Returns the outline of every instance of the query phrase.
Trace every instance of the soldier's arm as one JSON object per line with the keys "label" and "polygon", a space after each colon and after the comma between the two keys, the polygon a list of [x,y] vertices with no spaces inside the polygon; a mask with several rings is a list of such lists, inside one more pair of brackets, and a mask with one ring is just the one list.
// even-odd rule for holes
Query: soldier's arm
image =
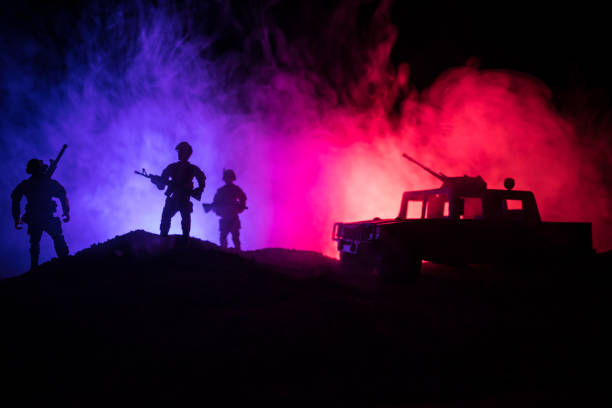
{"label": "soldier's arm", "polygon": [[165,168],[160,176],[150,174],[149,177],[150,181],[160,190],[162,190],[170,183],[169,179],[172,173],[171,165],[170,165]]}
{"label": "soldier's arm", "polygon": [[205,180],[206,178],[203,172],[196,166],[192,164],[192,167],[193,175],[196,179],[198,184],[197,188],[193,189],[192,196],[198,200],[200,200],[205,186]]}
{"label": "soldier's arm", "polygon": [[169,181],[171,170],[171,165],[168,165],[162,172],[161,176],[160,174],[160,179],[167,184]]}
{"label": "soldier's arm", "polygon": [[214,196],[213,201],[212,205],[217,206],[219,205],[220,196],[220,193],[221,189],[218,189]]}
{"label": "soldier's arm", "polygon": [[243,190],[240,187],[239,189],[239,201],[242,207],[246,207],[246,203],[247,197]]}
{"label": "soldier's arm", "polygon": [[195,166],[194,165],[195,171],[195,177],[198,183],[198,189],[204,190],[206,177],[205,175],[199,167]]}
{"label": "soldier's arm", "polygon": [[11,192],[12,206],[12,214],[14,222],[16,228],[20,229],[21,217],[20,218],[21,212],[21,208],[20,206],[21,200],[24,194],[23,188],[23,183],[21,183]]}
{"label": "soldier's arm", "polygon": [[53,196],[59,199],[61,204],[62,210],[62,216],[64,217],[64,221],[67,222],[70,218],[70,207],[65,188],[58,182],[54,182],[54,189]]}

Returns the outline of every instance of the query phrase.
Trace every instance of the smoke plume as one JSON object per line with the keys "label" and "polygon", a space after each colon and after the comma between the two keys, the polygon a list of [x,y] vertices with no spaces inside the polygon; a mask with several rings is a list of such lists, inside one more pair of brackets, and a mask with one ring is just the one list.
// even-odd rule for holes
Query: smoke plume
{"label": "smoke plume", "polygon": [[[603,174],[611,168],[609,139],[594,132],[586,139],[573,119],[560,114],[551,102],[551,91],[538,79],[518,72],[481,70],[473,64],[448,69],[426,90],[416,90],[411,84],[409,64],[392,64],[390,56],[399,28],[390,23],[391,3],[345,1],[324,12],[305,1],[290,11],[286,2],[249,2],[247,7],[212,1],[207,3],[95,4],[70,12],[57,12],[52,22],[35,31],[8,31],[2,34],[2,119],[0,126],[5,175],[0,182],[5,220],[0,229],[4,242],[0,251],[4,277],[27,270],[27,236],[11,228],[9,193],[25,175],[25,163],[32,157],[50,159],[65,142],[69,147],[54,177],[67,188],[73,219],[63,229],[72,252],[138,228],[157,233],[164,197],[151,183],[133,173],[142,168],[157,174],[176,158],[175,145],[185,139],[195,148],[191,160],[207,174],[207,184],[202,201],[210,202],[221,181],[222,168],[233,168],[248,197],[248,210],[241,215],[243,248],[282,247],[315,250],[335,257],[331,231],[333,222],[396,216],[403,190],[437,187],[440,182],[400,157],[403,151],[447,175],[482,175],[491,187],[501,188],[504,177],[515,177],[518,189],[534,191],[544,220],[593,222],[596,247],[601,251],[612,247],[611,189]],[[195,204],[191,235],[218,243],[218,219]],[[42,238],[42,261],[54,256],[49,239]],[[173,219],[171,233],[180,233],[179,216]]]}

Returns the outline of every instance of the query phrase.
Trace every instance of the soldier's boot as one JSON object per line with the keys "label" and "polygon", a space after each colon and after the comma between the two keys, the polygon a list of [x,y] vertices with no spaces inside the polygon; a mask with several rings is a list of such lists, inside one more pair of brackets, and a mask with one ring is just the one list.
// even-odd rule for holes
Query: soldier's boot
{"label": "soldier's boot", "polygon": [[232,233],[232,238],[234,246],[235,249],[239,251],[241,250],[241,244],[239,239],[239,235],[238,231],[236,231]]}

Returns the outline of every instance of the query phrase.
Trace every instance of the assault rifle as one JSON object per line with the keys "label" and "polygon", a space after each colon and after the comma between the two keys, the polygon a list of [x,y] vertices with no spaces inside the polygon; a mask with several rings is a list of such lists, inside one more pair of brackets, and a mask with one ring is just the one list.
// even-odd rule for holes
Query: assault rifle
{"label": "assault rifle", "polygon": [[[203,207],[206,213],[210,212],[212,210],[216,212],[217,212],[217,205],[213,203],[202,203]],[[238,212],[239,213],[249,208],[246,206],[242,206]]]}
{"label": "assault rifle", "polygon": [[143,167],[142,172],[140,172],[136,170],[135,173],[151,180],[151,181],[159,190],[163,190],[166,186],[166,182],[162,177],[158,175],[155,175],[148,173]]}
{"label": "assault rifle", "polygon": [[47,169],[45,173],[47,177],[51,178],[57,167],[57,165],[64,153],[67,148],[67,144],[64,144],[61,149],[55,160],[51,159],[50,160],[50,165]]}
{"label": "assault rifle", "polygon": [[[163,190],[166,186],[168,184],[172,185],[172,181],[167,181],[158,175],[154,175],[149,173],[143,168],[141,172],[136,170],[135,173],[151,180],[151,181],[159,190]],[[190,191],[190,196],[194,198],[199,201],[201,199],[203,188],[197,188]],[[168,188],[165,193],[166,196],[170,196],[173,190],[172,188]]]}

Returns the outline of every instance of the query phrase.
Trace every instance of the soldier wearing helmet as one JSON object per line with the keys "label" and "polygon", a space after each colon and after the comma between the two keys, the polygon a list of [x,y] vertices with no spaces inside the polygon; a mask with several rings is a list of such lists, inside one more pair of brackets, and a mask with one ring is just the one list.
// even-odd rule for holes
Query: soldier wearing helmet
{"label": "soldier wearing helmet", "polygon": [[226,184],[217,190],[211,206],[215,213],[221,217],[219,221],[220,239],[220,246],[227,249],[227,236],[231,232],[235,250],[241,250],[241,245],[239,238],[239,232],[241,225],[238,214],[246,209],[246,195],[241,188],[233,184],[236,179],[235,171],[228,169],[224,169],[223,174],[223,179]]}
{"label": "soldier wearing helmet", "polygon": [[[12,204],[12,215],[14,219],[15,228],[22,229],[22,222],[28,224],[28,233],[30,237],[30,257],[31,271],[38,266],[42,233],[45,232],[51,236],[58,257],[66,257],[70,253],[63,234],[60,220],[55,215],[57,205],[53,198],[59,198],[63,213],[63,222],[69,222],[69,205],[65,189],[62,185],[47,174],[47,167],[40,159],[32,159],[27,163],[26,172],[32,176],[18,184],[11,194]],[[21,218],[21,200],[25,195],[27,202],[24,216]]]}
{"label": "soldier wearing helmet", "polygon": [[[181,224],[184,238],[189,238],[191,223],[191,214],[193,210],[193,205],[190,200],[192,196],[199,200],[205,187],[205,181],[206,177],[199,167],[193,164],[188,161],[193,151],[192,147],[186,142],[181,142],[175,147],[178,154],[178,161],[167,166],[163,171],[157,184],[162,188],[167,185],[166,195],[167,197],[162,213],[160,228],[160,233],[163,237],[168,235],[171,223],[171,218],[179,211],[181,215]],[[194,177],[198,183],[198,187],[194,189],[193,181]]]}

